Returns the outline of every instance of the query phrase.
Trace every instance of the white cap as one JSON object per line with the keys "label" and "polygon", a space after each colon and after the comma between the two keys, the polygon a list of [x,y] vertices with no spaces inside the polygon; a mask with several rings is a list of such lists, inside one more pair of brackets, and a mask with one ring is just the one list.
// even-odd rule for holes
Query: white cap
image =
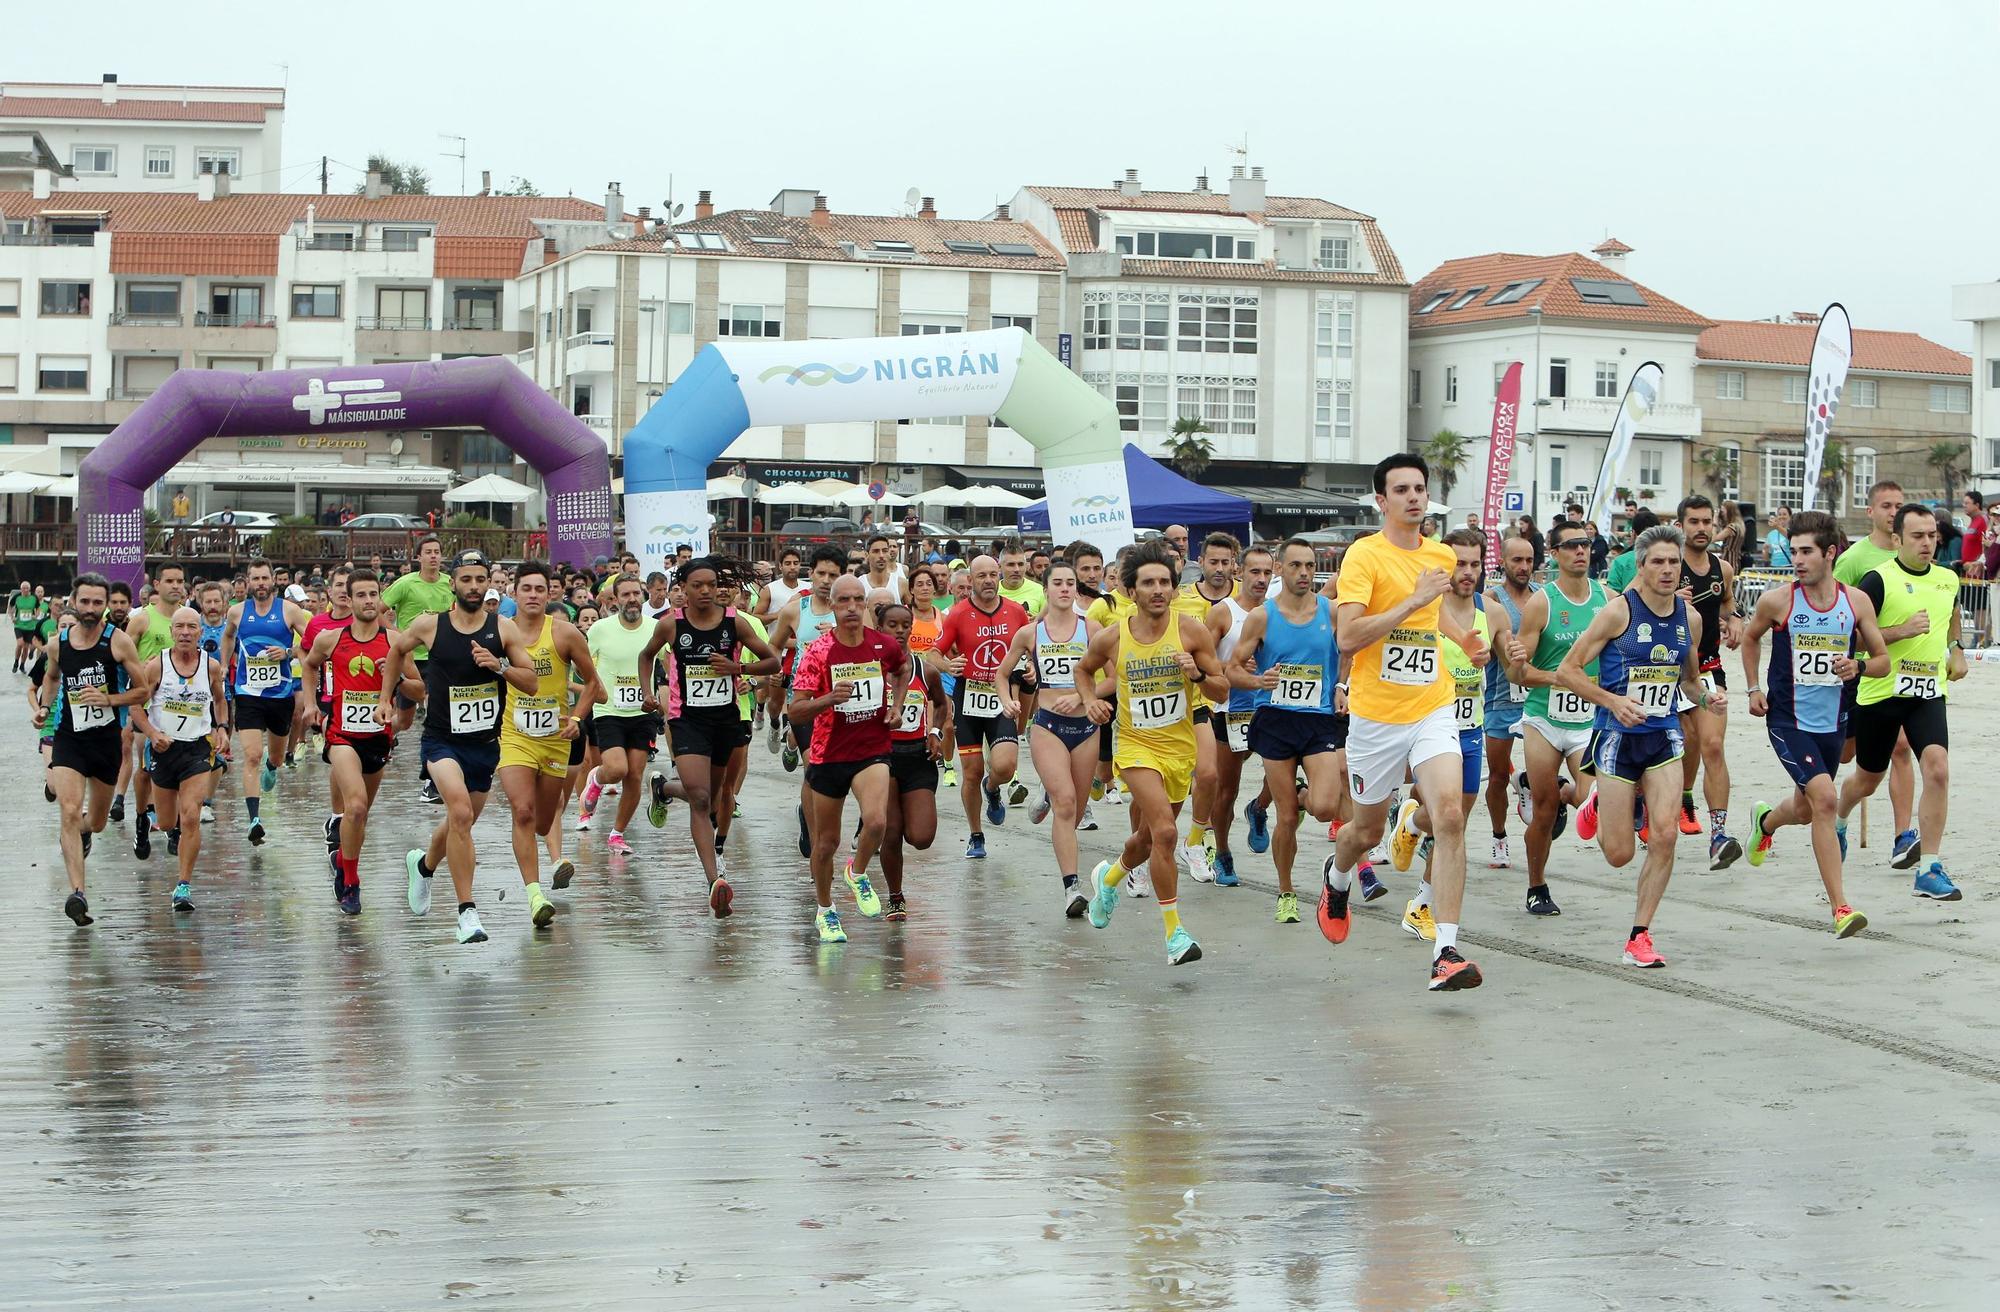
{"label": "white cap", "polygon": [[495,602],[501,599],[498,589],[489,589],[485,595],[485,600]]}

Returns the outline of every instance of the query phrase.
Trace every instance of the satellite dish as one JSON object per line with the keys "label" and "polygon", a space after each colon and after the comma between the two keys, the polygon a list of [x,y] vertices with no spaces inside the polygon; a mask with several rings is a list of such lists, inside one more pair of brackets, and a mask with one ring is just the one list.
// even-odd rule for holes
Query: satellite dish
{"label": "satellite dish", "polygon": [[919,187],[912,186],[905,194],[905,205],[907,214],[914,215],[920,211],[922,199],[922,194]]}

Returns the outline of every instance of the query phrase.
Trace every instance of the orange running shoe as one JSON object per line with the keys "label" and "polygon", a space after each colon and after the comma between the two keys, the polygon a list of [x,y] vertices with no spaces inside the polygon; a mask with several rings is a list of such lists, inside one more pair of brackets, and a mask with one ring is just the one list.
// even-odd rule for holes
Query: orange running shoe
{"label": "orange running shoe", "polygon": [[1432,991],[1452,991],[1479,987],[1483,981],[1480,971],[1475,964],[1463,958],[1454,947],[1446,947],[1435,958],[1427,987]]}

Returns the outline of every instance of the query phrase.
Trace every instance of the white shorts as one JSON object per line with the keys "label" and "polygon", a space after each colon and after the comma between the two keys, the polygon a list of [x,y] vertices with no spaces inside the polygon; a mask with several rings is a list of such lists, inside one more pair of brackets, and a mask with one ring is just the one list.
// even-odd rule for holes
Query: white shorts
{"label": "white shorts", "polygon": [[1578,726],[1561,725],[1541,717],[1524,715],[1523,722],[1559,752],[1566,759],[1579,754],[1587,754],[1593,725],[1589,723]]}
{"label": "white shorts", "polygon": [[1461,758],[1461,744],[1452,704],[1448,702],[1416,722],[1405,724],[1375,722],[1355,714],[1351,719],[1346,749],[1351,797],[1360,804],[1381,803],[1406,781],[1406,777],[1430,759],[1446,755],[1456,761]]}

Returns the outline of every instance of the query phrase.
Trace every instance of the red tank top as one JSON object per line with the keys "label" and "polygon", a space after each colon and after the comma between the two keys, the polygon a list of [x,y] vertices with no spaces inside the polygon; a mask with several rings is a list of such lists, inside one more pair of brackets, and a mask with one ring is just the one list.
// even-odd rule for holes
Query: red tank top
{"label": "red tank top", "polygon": [[377,738],[388,742],[393,736],[392,728],[375,726],[373,710],[381,698],[381,668],[389,652],[388,632],[379,630],[369,642],[356,641],[351,625],[341,630],[327,663],[331,690],[331,717],[326,731],[329,742],[351,744]]}

